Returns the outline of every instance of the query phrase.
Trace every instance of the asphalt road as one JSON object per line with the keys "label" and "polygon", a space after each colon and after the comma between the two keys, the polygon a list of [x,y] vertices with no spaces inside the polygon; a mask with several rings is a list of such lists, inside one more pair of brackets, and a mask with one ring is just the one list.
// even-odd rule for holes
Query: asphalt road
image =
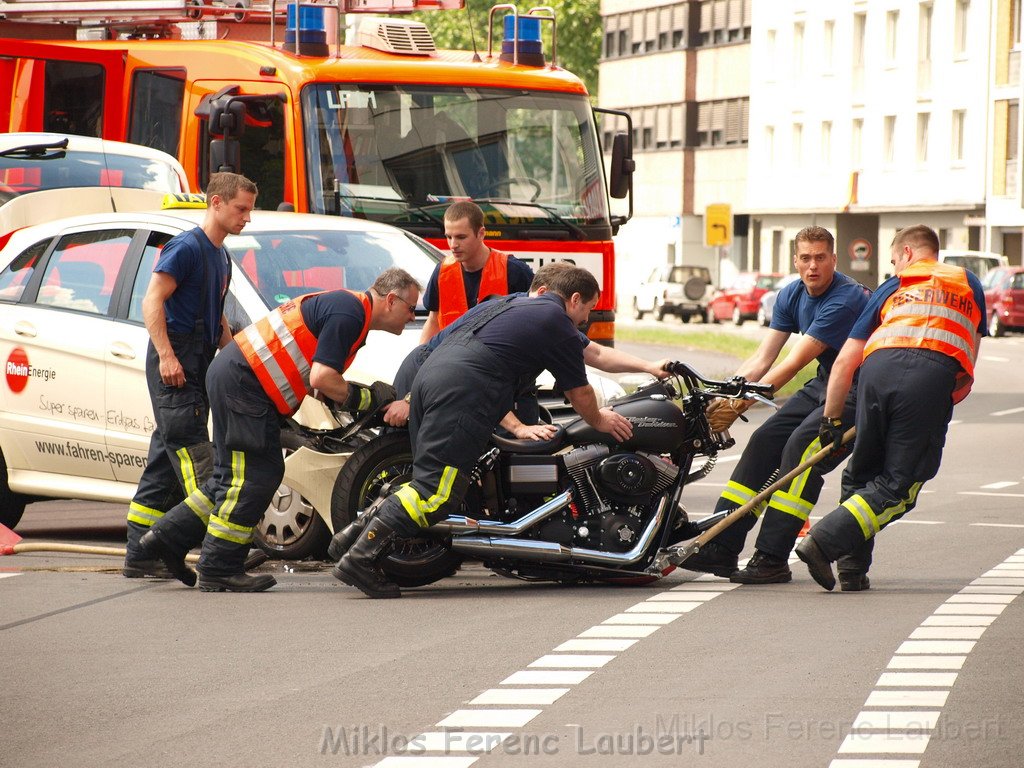
{"label": "asphalt road", "polygon": [[[568,588],[511,581],[470,565],[440,585],[409,591],[398,601],[368,601],[318,567],[271,564],[280,586],[259,595],[204,594],[171,583],[126,581],[113,558],[47,554],[8,555],[0,563],[0,723],[0,766],[413,766],[764,766],[856,768],[1018,766],[1022,750],[1020,637],[1024,634],[1024,490],[1020,445],[1024,415],[1024,336],[985,341],[974,394],[957,408],[940,475],[925,487],[917,510],[879,537],[870,592],[824,593],[797,562],[792,584],[733,588],[725,581],[678,570],[653,586]],[[48,503],[29,506],[20,534],[117,545],[123,535],[123,509],[102,505]],[[690,487],[683,500],[695,517],[711,510],[738,452],[734,448],[707,479]],[[818,512],[837,502],[839,475],[829,476]],[[733,430],[741,446],[766,409],[753,409],[754,420]]]}

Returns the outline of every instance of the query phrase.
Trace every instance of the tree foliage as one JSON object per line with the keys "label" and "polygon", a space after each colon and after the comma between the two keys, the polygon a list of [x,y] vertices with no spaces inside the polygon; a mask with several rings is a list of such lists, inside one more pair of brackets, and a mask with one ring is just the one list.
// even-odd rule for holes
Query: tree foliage
{"label": "tree foliage", "polygon": [[[557,25],[557,53],[558,65],[582,78],[592,98],[597,98],[598,66],[602,39],[599,0],[538,0],[538,5],[542,4],[554,8]],[[427,12],[413,14],[409,17],[421,21],[429,27],[439,48],[472,50],[474,35],[477,51],[486,56],[488,15],[493,3],[488,0],[466,0],[467,9],[461,11]],[[496,52],[500,50],[502,31],[502,19],[495,18],[492,47]],[[542,36],[545,42],[545,53],[550,59],[550,23],[544,22],[542,26]],[[520,12],[525,13],[534,3],[520,4]],[[472,20],[472,34],[468,23],[466,19]],[[496,16],[504,15],[499,11]]]}

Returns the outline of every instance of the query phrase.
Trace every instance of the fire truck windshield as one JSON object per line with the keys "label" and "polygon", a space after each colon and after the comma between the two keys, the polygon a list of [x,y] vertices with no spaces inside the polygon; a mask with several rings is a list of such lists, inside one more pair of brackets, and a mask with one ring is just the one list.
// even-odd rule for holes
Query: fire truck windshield
{"label": "fire truck windshield", "polygon": [[513,226],[557,230],[573,239],[585,239],[587,227],[608,227],[609,218],[600,151],[589,102],[582,96],[530,91],[457,87],[322,83],[306,86],[302,94],[312,212],[356,215],[397,224],[438,224],[449,201],[469,197],[485,205],[493,219]]}

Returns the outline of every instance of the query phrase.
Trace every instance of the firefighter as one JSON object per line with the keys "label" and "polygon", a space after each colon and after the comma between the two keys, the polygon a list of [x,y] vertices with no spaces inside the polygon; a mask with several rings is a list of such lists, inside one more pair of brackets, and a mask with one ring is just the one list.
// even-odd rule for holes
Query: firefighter
{"label": "firefighter", "polygon": [[829,591],[836,585],[830,562],[840,560],[840,579],[867,588],[874,538],[878,532],[913,509],[923,484],[937,474],[953,406],[969,394],[981,336],[986,335],[984,291],[977,276],[963,268],[937,263],[939,240],[933,229],[918,224],[898,232],[891,246],[895,276],[879,287],[853,329],[834,366],[829,383],[821,428],[821,443],[836,445],[842,428],[835,425],[855,373],[859,370],[856,443],[842,480],[842,503],[814,526],[795,550],[817,583]]}
{"label": "firefighter", "polygon": [[215,462],[213,477],[158,521],[139,543],[161,558],[175,577],[192,587],[197,576],[183,561],[188,550],[202,541],[199,565],[199,588],[204,591],[256,592],[271,588],[277,581],[269,574],[248,575],[243,564],[255,528],[283,479],[284,467],[280,439],[280,420],[295,413],[303,399],[314,390],[348,410],[364,413],[394,399],[393,386],[379,382],[370,387],[346,381],[343,375],[371,330],[382,330],[398,335],[413,316],[419,293],[419,284],[406,271],[394,267],[381,274],[365,294],[341,290],[305,295],[284,303],[268,316],[242,331],[225,347],[210,366],[207,384],[213,406]]}
{"label": "firefighter", "polygon": [[595,278],[586,270],[574,268],[553,279],[545,295],[490,302],[449,335],[427,359],[414,379],[411,400],[410,432],[413,448],[413,478],[369,513],[369,519],[351,547],[332,570],[335,577],[374,598],[400,597],[400,590],[379,571],[378,563],[392,551],[397,537],[416,537],[420,531],[458,508],[468,488],[470,474],[496,425],[510,408],[520,382],[533,380],[541,369],[549,370],[573,407],[591,426],[624,442],[633,432],[627,419],[609,409],[599,409],[593,388],[587,383],[580,336],[576,326],[586,320],[600,293]]}
{"label": "firefighter", "polygon": [[451,255],[435,268],[424,293],[424,307],[429,311],[420,342],[425,343],[440,330],[445,328],[486,297],[528,291],[533,277],[533,272],[526,263],[510,255],[491,248],[486,244],[483,212],[474,202],[460,201],[448,206],[444,215],[444,228]]}
{"label": "firefighter", "polygon": [[[740,367],[736,374],[781,388],[807,364],[817,359],[817,375],[808,381],[754,432],[715,508],[715,513],[728,513],[751,500],[771,479],[775,471],[785,474],[819,449],[818,428],[830,369],[867,300],[867,291],[857,281],[837,271],[833,235],[822,227],[804,227],[797,235],[794,265],[801,279],[780,290],[769,331],[753,356]],[[806,470],[773,494],[765,506],[741,518],[681,565],[685,569],[714,573],[740,583],[780,583],[792,580],[787,558],[823,486],[823,475],[839,464],[843,457],[837,455]],[[726,430],[752,401],[718,399],[708,408],[712,431]],[[764,519],[757,539],[756,550],[744,570],[738,572],[738,555],[762,511]],[[769,370],[793,332],[803,335],[784,360]],[[839,409],[844,425],[852,425],[854,414],[853,396]]]}
{"label": "firefighter", "polygon": [[131,578],[171,576],[159,561],[145,556],[139,546],[139,539],[165,513],[200,486],[213,467],[207,427],[209,406],[205,383],[206,371],[217,349],[229,343],[231,336],[222,310],[231,274],[230,258],[222,246],[227,234],[239,234],[249,221],[257,194],[256,184],[233,172],[212,174],[207,189],[207,208],[202,225],[171,238],[159,253],[143,302],[143,317],[150,336],[146,360],[146,375],[155,421],[146,465],[127,515],[127,552],[122,575]]}

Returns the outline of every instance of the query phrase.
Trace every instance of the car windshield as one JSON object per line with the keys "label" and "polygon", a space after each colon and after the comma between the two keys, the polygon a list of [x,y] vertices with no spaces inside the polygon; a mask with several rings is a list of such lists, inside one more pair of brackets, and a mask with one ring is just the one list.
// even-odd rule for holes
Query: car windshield
{"label": "car windshield", "polygon": [[278,230],[262,232],[256,231],[228,237],[225,245],[269,307],[274,307],[294,297],[315,291],[345,289],[366,291],[382,271],[393,266],[404,269],[425,286],[442,254],[421,239],[400,231],[318,230],[302,230],[290,231]]}
{"label": "car windshield", "polygon": [[998,261],[996,258],[976,255],[949,255],[944,258],[944,263],[964,268],[973,272],[978,276],[982,277],[992,269],[998,266]]}
{"label": "car windshield", "polygon": [[38,155],[15,153],[0,156],[0,204],[23,194],[47,189],[104,186],[146,189],[168,192],[182,192],[181,185],[174,167],[157,159],[136,156],[59,150]]}
{"label": "car windshield", "polygon": [[307,145],[310,149],[310,207],[313,212],[355,214],[398,225],[425,224],[436,226],[451,199],[470,197],[482,205],[492,224],[568,231],[576,239],[580,227],[609,224],[600,149],[589,103],[584,96],[485,88],[336,83],[306,86],[302,94]]}
{"label": "car windshield", "polygon": [[697,267],[677,266],[672,268],[668,282],[686,283],[689,279],[696,277],[706,282],[710,282],[710,272],[705,268]]}

